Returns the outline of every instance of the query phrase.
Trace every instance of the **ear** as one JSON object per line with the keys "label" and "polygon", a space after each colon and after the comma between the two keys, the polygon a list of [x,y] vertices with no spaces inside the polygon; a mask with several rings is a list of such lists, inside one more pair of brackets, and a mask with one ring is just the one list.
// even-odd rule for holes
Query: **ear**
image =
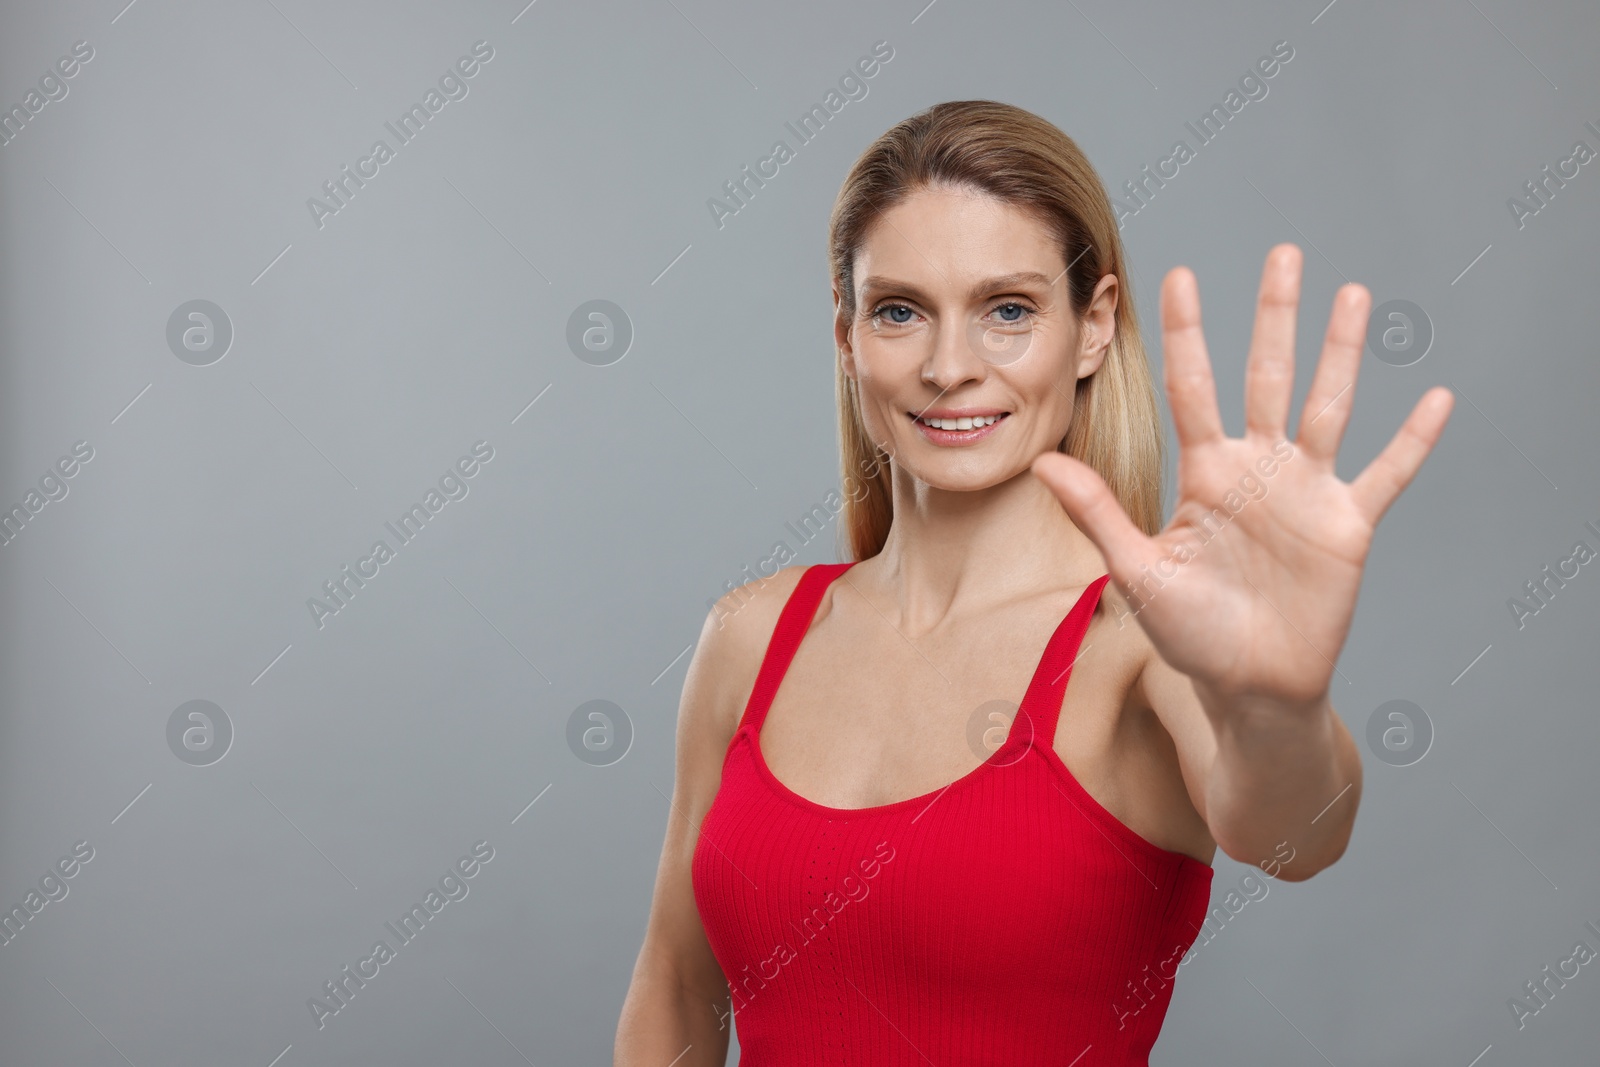
{"label": "ear", "polygon": [[1117,279],[1114,274],[1106,274],[1098,283],[1087,310],[1081,320],[1080,329],[1079,362],[1076,376],[1081,379],[1095,373],[1103,363],[1116,328],[1116,308],[1119,295]]}
{"label": "ear", "polygon": [[841,296],[838,279],[832,281],[832,294],[834,306],[834,333],[837,354],[844,374],[853,380],[857,377],[852,343],[852,333],[850,324],[841,316]]}

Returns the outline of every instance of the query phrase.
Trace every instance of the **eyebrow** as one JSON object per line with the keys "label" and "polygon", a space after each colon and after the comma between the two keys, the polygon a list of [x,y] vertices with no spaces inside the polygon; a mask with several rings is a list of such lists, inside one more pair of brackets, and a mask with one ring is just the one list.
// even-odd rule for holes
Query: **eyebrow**
{"label": "eyebrow", "polygon": [[[1037,284],[1048,288],[1053,285],[1053,280],[1039,272],[1026,271],[1007,274],[980,280],[969,289],[968,296],[973,299],[998,290],[1020,287],[1029,284]],[[917,286],[911,283],[878,276],[870,276],[863,280],[861,290],[863,297],[887,290],[904,292],[922,299],[925,295]]]}

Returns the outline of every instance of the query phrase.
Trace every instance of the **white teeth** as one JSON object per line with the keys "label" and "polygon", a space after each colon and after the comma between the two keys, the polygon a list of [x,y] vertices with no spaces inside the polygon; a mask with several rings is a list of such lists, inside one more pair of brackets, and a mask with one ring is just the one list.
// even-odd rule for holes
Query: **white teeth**
{"label": "white teeth", "polygon": [[945,430],[969,430],[986,426],[998,421],[999,416],[986,416],[982,417],[964,417],[956,419],[943,419],[925,418],[921,420],[929,426]]}

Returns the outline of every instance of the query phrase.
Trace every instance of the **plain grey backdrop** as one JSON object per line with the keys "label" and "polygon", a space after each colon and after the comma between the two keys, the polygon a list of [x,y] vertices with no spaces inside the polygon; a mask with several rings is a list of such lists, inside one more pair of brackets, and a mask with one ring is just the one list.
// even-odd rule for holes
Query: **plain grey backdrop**
{"label": "plain grey backdrop", "polygon": [[[1455,388],[1458,406],[1438,450],[1381,527],[1333,695],[1367,762],[1354,844],[1333,869],[1247,903],[1181,972],[1154,1064],[1577,1063],[1600,1039],[1600,973],[1548,978],[1600,924],[1596,699],[1600,570],[1574,548],[1600,549],[1595,264],[1600,199],[1600,11],[1581,3],[979,3],[974,0],[739,5],[700,0],[440,4],[74,0],[6,8],[0,42],[3,375],[0,379],[0,604],[0,904],[12,918],[0,951],[0,1062],[81,1064],[608,1064],[669,813],[676,700],[708,602],[785,542],[804,564],[836,560],[835,527],[802,539],[789,526],[839,487],[824,224],[848,164],[884,128],[938,100],[992,97],[1039,112],[1076,139],[1119,199],[1145,332],[1159,370],[1158,283],[1178,263],[1197,271],[1225,419],[1240,432],[1243,363],[1263,255],[1285,239],[1305,250],[1298,395],[1303,397],[1336,286],[1353,279],[1407,314],[1366,358],[1339,468],[1353,476],[1431,384]],[[880,41],[893,55],[803,146],[787,129]],[[1189,130],[1282,40],[1294,55],[1203,147]],[[795,155],[730,216],[707,205],[782,138]],[[381,939],[401,948],[342,1007],[325,990]],[[1123,188],[1182,138],[1196,156],[1137,201]],[[387,928],[433,889],[429,921],[404,945]],[[1214,900],[1248,870],[1218,854]],[[417,103],[427,119],[405,142],[389,129]],[[404,540],[391,530],[416,504],[428,522]]]}

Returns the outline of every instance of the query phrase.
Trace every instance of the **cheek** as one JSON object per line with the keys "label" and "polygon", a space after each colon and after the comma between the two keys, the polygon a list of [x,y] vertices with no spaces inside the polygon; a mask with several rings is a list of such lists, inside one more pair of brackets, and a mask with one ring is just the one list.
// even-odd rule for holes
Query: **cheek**
{"label": "cheek", "polygon": [[1062,354],[1039,352],[1040,359],[1016,370],[1008,379],[1013,392],[1023,400],[1033,422],[1037,423],[1042,435],[1050,438],[1049,444],[1053,447],[1066,433],[1073,419],[1074,399],[1080,382],[1072,375],[1070,363]]}
{"label": "cheek", "polygon": [[896,436],[902,429],[909,430],[914,429],[908,425],[902,428],[901,420],[896,418],[897,412],[891,409],[883,399],[868,395],[863,397],[860,407],[863,427],[869,440],[892,453],[897,451],[895,440]]}
{"label": "cheek", "polygon": [[858,329],[854,363],[856,386],[864,420],[870,431],[897,412],[902,397],[915,394],[921,361],[914,344],[903,338],[890,340],[862,335],[864,331]]}

